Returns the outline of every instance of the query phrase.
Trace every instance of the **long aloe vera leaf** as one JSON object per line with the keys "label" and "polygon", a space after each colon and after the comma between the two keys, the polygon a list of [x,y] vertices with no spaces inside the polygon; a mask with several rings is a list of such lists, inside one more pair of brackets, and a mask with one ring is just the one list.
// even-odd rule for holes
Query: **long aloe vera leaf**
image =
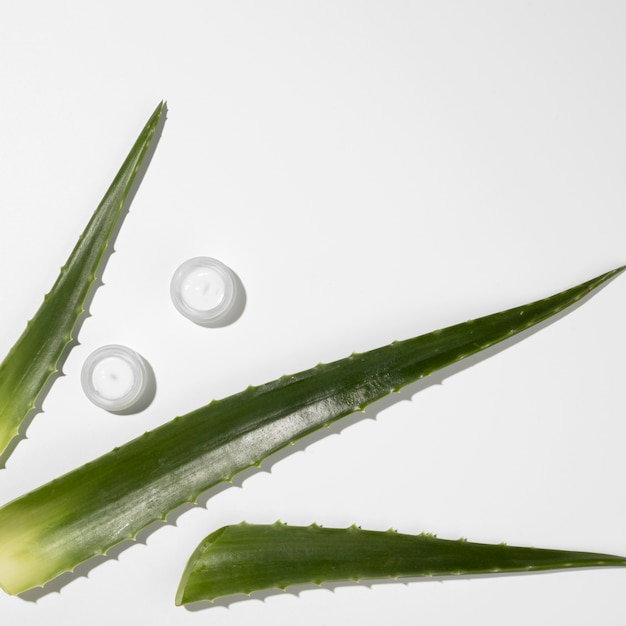
{"label": "long aloe vera leaf", "polygon": [[469,542],[465,540],[446,540],[427,534],[411,535],[388,531],[361,530],[355,526],[345,529],[323,528],[315,524],[307,527],[287,526],[279,522],[271,525],[255,525],[244,523],[223,527],[206,537],[193,552],[182,575],[175,602],[180,605],[236,594],[249,594],[255,591],[271,589],[285,589],[291,585],[346,581],[357,582],[368,579],[520,572],[587,567],[626,567],[626,558],[604,554]]}
{"label": "long aloe vera leaf", "polygon": [[200,493],[251,466],[259,465],[264,458],[307,434],[342,417],[363,409],[366,405],[430,373],[502,341],[567,308],[623,270],[619,268],[546,299],[450,327],[306,370],[216,401],[173,420],[15,500],[0,509],[0,586],[12,595],[41,584],[135,535],[150,523],[165,519],[168,513],[180,505],[195,501]]}
{"label": "long aloe vera leaf", "polygon": [[84,304],[90,288],[95,279],[111,236],[120,217],[122,208],[149,147],[163,111],[161,102],[148,121],[75,246],[52,288],[31,320],[0,366],[0,455],[4,452],[18,432],[26,416],[34,407],[39,396],[50,377],[56,372],[58,363],[66,347],[73,340],[73,331],[84,309]]}

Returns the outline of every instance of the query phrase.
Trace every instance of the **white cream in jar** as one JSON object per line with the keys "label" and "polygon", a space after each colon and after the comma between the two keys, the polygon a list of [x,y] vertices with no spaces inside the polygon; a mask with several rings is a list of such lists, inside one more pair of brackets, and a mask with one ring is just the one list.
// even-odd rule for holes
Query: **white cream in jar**
{"label": "white cream in jar", "polygon": [[111,412],[120,413],[130,413],[143,409],[151,399],[151,370],[143,358],[137,353],[126,346],[118,345],[108,345],[95,350],[86,360],[83,366],[81,376],[81,384],[86,395],[96,405]]}
{"label": "white cream in jar", "polygon": [[207,326],[216,326],[223,325],[231,321],[237,305],[239,293],[238,282],[234,273],[231,269],[218,260],[210,257],[196,257],[188,260],[178,267],[173,276],[170,288],[170,293],[173,304],[180,313],[197,324]]}

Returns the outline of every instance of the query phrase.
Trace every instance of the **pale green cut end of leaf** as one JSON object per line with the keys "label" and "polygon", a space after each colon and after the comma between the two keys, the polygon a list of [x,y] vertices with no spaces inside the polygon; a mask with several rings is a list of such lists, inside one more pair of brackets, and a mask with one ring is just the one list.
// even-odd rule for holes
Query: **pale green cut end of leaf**
{"label": "pale green cut end of leaf", "polygon": [[162,101],[151,116],[74,248],[51,290],[45,297],[42,304],[0,366],[0,456],[5,451],[15,436],[28,413],[33,409],[50,376],[57,372],[58,362],[67,346],[73,340],[75,327],[84,309],[84,305],[91,286],[101,268],[101,264],[110,239],[122,215],[122,209],[138,172],[147,154],[164,109]]}
{"label": "pale green cut end of leaf", "polygon": [[12,595],[39,586],[123,541],[134,538],[138,532],[150,524],[162,520],[178,506],[195,501],[202,492],[259,463],[275,451],[431,373],[507,339],[568,308],[624,269],[619,268],[548,298],[358,354],[253,387],[185,414],[0,508],[0,587]]}
{"label": "pale green cut end of leaf", "polygon": [[413,577],[471,575],[596,567],[626,567],[626,558],[606,554],[477,543],[460,540],[439,539],[430,534],[410,535],[400,533],[362,530],[355,526],[345,529],[323,528],[314,524],[307,527],[287,526],[278,522],[272,525],[252,525],[244,522],[217,530],[200,543],[190,558],[183,573],[175,601],[179,605],[202,601],[212,601],[221,597],[270,589],[284,590],[291,585],[314,584],[342,581],[357,582],[370,579],[393,579]]}

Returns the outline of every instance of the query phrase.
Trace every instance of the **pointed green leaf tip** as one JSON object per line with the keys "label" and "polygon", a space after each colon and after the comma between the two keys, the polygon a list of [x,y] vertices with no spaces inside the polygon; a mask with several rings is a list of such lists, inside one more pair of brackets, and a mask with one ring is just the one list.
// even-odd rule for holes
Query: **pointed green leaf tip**
{"label": "pointed green leaf tip", "polygon": [[33,408],[48,379],[57,371],[57,364],[65,349],[72,339],[75,326],[84,309],[84,304],[90,288],[101,268],[101,263],[111,236],[122,213],[122,208],[148,150],[164,109],[165,103],[161,102],[148,121],[82,234],[48,295],[0,366],[0,455],[6,450],[29,411]]}
{"label": "pointed green leaf tip", "polygon": [[142,528],[165,517],[178,506],[195,501],[200,493],[259,463],[269,455],[312,432],[363,407],[412,382],[508,338],[556,314],[575,303],[622,270],[620,268],[545,299],[412,338],[282,378],[211,403],[182,416],[29,493],[0,508],[0,587],[13,595],[42,584],[123,541],[134,537]]}
{"label": "pointed green leaf tip", "polygon": [[291,585],[344,581],[360,581],[368,579],[453,575],[467,575],[548,570],[582,567],[626,567],[626,558],[602,554],[475,543],[440,539],[428,534],[409,535],[392,532],[362,530],[354,526],[347,529],[323,528],[316,525],[305,527],[293,527],[280,524],[256,525],[242,523],[219,529],[203,540],[191,556],[182,576],[176,596],[176,605],[215,600],[220,597],[269,589],[284,589]]}

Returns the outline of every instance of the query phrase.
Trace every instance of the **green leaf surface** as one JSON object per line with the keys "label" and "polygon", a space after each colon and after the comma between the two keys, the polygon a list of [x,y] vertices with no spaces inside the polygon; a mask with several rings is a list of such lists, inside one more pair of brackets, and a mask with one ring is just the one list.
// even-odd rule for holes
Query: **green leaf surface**
{"label": "green leaf surface", "polygon": [[314,524],[308,527],[286,526],[279,522],[272,525],[253,525],[245,523],[220,528],[204,539],[191,556],[184,571],[176,596],[176,605],[215,600],[220,597],[269,589],[285,589],[290,585],[389,578],[481,574],[535,571],[587,567],[626,567],[626,558],[603,554],[477,543],[440,539],[428,534],[414,535],[400,534],[391,530],[386,532],[362,530],[354,526],[346,529],[322,528]]}
{"label": "green leaf surface", "polygon": [[73,340],[73,332],[80,317],[91,285],[95,280],[108,244],[122,213],[123,206],[150,145],[161,116],[164,104],[160,103],[145,126],[116,176],[83,232],[49,293],[45,296],[44,301],[0,366],[0,456],[5,451],[15,436],[28,413],[33,409],[38,398],[50,377],[57,372],[58,363],[66,347]]}
{"label": "green leaf surface", "polygon": [[513,336],[571,306],[624,269],[620,268],[545,299],[450,327],[306,370],[216,401],[178,418],[19,498],[0,509],[0,587],[13,594],[38,586],[138,533],[151,522],[164,519],[176,506],[195,501],[200,493],[251,466],[259,465],[264,458],[294,441],[429,374]]}

